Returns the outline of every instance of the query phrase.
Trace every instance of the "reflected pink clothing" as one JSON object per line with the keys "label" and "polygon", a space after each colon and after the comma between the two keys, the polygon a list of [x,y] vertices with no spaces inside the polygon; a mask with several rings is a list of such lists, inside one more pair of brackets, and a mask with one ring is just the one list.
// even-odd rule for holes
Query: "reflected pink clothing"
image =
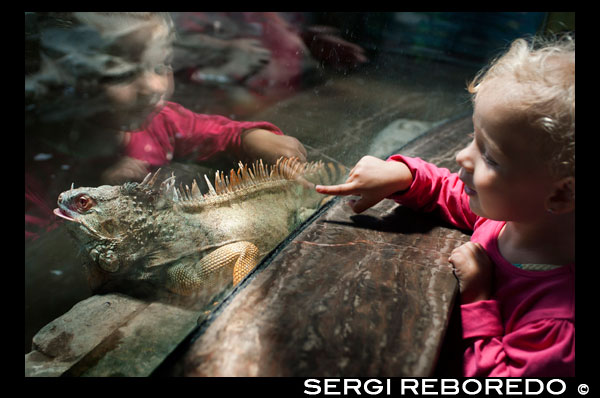
{"label": "reflected pink clothing", "polygon": [[459,228],[473,231],[471,241],[481,243],[495,265],[495,283],[492,299],[461,305],[463,338],[468,344],[464,357],[463,372],[466,377],[487,376],[567,377],[574,376],[575,360],[575,292],[574,288],[575,270],[574,263],[546,271],[531,271],[518,268],[503,258],[498,247],[498,235],[506,223],[479,217],[470,211],[468,197],[464,192],[464,185],[457,175],[446,169],[439,168],[420,159],[394,155],[387,160],[406,163],[413,175],[413,184],[406,190],[389,197],[408,207],[428,212],[437,212],[445,220]]}
{"label": "reflected pink clothing", "polygon": [[279,135],[284,135],[279,128],[269,122],[251,122],[235,121],[222,116],[201,114],[191,111],[176,103],[168,102],[158,114],[152,118],[151,122],[141,130],[132,132],[123,154],[147,162],[154,167],[167,164],[172,160],[191,160],[199,162],[205,161],[218,155],[228,153],[239,159],[243,155],[241,137],[243,132],[252,129],[265,129]]}

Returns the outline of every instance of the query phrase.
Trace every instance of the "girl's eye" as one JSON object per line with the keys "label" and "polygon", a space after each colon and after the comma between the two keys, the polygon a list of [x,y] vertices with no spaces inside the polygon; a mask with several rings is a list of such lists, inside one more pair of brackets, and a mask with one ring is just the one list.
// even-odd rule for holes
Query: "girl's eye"
{"label": "girl's eye", "polygon": [[76,210],[79,212],[84,212],[88,210],[95,205],[95,203],[93,199],[87,195],[86,194],[82,194],[77,197],[74,202]]}
{"label": "girl's eye", "polygon": [[496,162],[492,159],[487,156],[488,155],[483,154],[482,156],[485,162],[491,166],[498,166],[498,163]]}
{"label": "girl's eye", "polygon": [[159,75],[164,75],[172,71],[172,66],[169,64],[158,64],[160,65],[156,65],[154,68],[155,73]]}
{"label": "girl's eye", "polygon": [[138,76],[138,71],[134,70],[117,75],[104,76],[100,79],[100,83],[103,84],[112,85],[128,83],[134,80]]}

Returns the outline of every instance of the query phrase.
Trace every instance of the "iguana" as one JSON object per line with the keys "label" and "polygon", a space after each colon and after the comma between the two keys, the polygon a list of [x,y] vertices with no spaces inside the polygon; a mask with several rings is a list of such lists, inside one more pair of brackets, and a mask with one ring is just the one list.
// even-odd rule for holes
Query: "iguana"
{"label": "iguana", "polygon": [[87,256],[88,277],[93,290],[110,281],[127,280],[130,284],[144,281],[167,289],[179,295],[190,296],[202,293],[214,294],[228,284],[236,285],[273,249],[301,223],[320,206],[325,197],[314,190],[314,184],[337,183],[345,173],[343,166],[320,162],[303,163],[295,158],[280,158],[275,165],[265,166],[261,159],[249,167],[240,163],[237,171],[232,169],[228,176],[217,170],[213,186],[205,175],[209,192],[202,194],[195,179],[190,187],[177,186],[174,174],[157,184],[159,172],[149,173],[141,183],[129,182],[119,186],[101,186],[94,188],[72,188],[59,195],[54,214],[69,221],[69,230]]}

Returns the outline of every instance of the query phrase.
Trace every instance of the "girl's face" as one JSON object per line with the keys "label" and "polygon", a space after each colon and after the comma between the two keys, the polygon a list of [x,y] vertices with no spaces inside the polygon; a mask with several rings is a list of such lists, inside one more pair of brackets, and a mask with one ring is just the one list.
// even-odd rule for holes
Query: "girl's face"
{"label": "girl's face", "polygon": [[510,103],[517,100],[515,96],[520,88],[514,85],[492,80],[483,84],[475,101],[473,117],[474,130],[472,142],[456,155],[456,159],[461,168],[459,172],[460,179],[465,183],[465,191],[469,197],[470,209],[479,216],[495,220],[527,222],[545,214],[545,200],[552,192],[552,180],[544,164],[539,158],[535,143],[536,131],[528,124],[524,115],[511,109]]}
{"label": "girl's face", "polygon": [[103,79],[102,85],[104,96],[111,106],[108,115],[102,115],[103,123],[108,123],[111,127],[124,131],[130,131],[140,128],[143,122],[153,113],[159,111],[173,91],[173,76],[171,66],[172,51],[169,30],[165,23],[157,21],[143,23],[136,29],[118,41],[120,55],[132,66],[128,71],[118,75]]}

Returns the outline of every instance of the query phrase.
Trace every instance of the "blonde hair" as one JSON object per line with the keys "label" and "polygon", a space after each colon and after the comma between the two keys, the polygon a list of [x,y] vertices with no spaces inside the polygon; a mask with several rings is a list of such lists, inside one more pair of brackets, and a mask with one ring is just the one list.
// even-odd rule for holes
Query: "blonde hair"
{"label": "blonde hair", "polygon": [[[63,122],[82,119],[110,106],[98,94],[102,92],[102,81],[134,69],[140,64],[135,60],[130,60],[118,44],[118,39],[136,31],[145,24],[157,22],[166,24],[168,45],[176,36],[173,20],[168,12],[44,12],[26,14],[25,56],[25,99],[27,115],[26,120],[58,121]],[[142,38],[151,42],[153,36],[147,35]]]}
{"label": "blonde hair", "polygon": [[79,22],[92,26],[102,32],[107,31],[114,35],[138,28],[133,22],[143,23],[158,20],[165,23],[170,33],[175,33],[174,23],[169,13],[165,12],[74,12],[73,15]]}
{"label": "blonde hair", "polygon": [[543,132],[540,143],[543,155],[553,175],[561,177],[574,175],[575,167],[575,38],[568,34],[561,37],[549,38],[534,37],[530,40],[518,39],[513,42],[507,52],[497,58],[487,67],[480,71],[468,85],[467,89],[472,94],[474,102],[483,83],[492,79],[499,78],[516,84],[520,87],[518,99],[512,106],[518,111],[524,112],[532,126]]}

